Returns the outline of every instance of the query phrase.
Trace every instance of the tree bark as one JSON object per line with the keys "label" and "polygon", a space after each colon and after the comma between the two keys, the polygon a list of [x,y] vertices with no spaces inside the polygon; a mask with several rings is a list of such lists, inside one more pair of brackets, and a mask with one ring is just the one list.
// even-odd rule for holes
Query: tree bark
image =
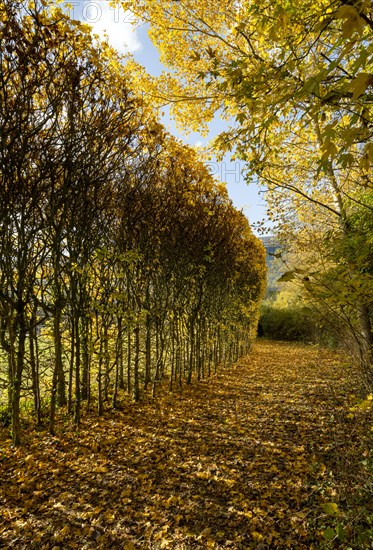
{"label": "tree bark", "polygon": [[134,330],[134,373],[133,396],[134,402],[138,402],[140,399],[139,373],[139,359],[140,349],[140,329],[138,323]]}

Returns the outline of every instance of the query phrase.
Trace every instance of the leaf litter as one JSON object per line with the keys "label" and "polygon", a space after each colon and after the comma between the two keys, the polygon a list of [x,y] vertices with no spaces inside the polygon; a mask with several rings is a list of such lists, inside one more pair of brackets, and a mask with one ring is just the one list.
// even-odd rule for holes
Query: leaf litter
{"label": "leaf litter", "polygon": [[88,413],[77,433],[61,417],[57,437],[31,428],[22,448],[12,448],[5,428],[1,433],[0,548],[54,550],[77,549],[163,549],[232,548],[236,549],[297,548],[369,548],[373,538],[372,473],[372,409],[358,392],[359,384],[355,370],[337,353],[311,346],[263,341],[255,343],[253,353],[233,367],[212,378],[152,400],[147,396],[139,405],[123,400],[119,410],[106,412],[102,418]]}

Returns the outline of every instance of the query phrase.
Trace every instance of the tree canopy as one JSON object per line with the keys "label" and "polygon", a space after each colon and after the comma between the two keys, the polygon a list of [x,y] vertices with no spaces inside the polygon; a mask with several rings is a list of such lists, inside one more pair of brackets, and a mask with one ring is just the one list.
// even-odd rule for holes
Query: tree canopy
{"label": "tree canopy", "polygon": [[208,120],[217,110],[228,119],[235,119],[238,124],[235,129],[221,137],[220,144],[223,148],[237,147],[240,155],[253,163],[263,159],[264,154],[273,151],[277,131],[282,130],[284,121],[300,123],[306,129],[310,119],[317,115],[328,121],[321,133],[324,149],[320,160],[337,156],[341,165],[351,165],[356,154],[356,145],[367,145],[360,153],[359,159],[364,168],[372,158],[372,150],[369,141],[372,130],[372,43],[373,23],[371,2],[362,0],[354,2],[281,0],[266,4],[253,1],[241,2],[205,0],[197,4],[189,0],[153,2],[145,0],[138,2],[121,2],[126,7],[150,23],[149,35],[158,49],[166,69],[163,75],[154,81],[149,78],[149,90],[155,83],[161,91],[151,90],[155,100],[172,102],[175,117],[199,129],[202,120]]}
{"label": "tree canopy", "polygon": [[[321,273],[335,268],[338,263],[346,267],[339,272],[339,287],[343,286],[342,296],[351,292],[351,280],[355,281],[351,314],[360,326],[360,348],[364,349],[365,363],[372,364],[372,266],[370,252],[362,260],[362,252],[350,244],[360,239],[356,221],[357,217],[372,219],[372,170],[373,94],[373,21],[372,4],[368,1],[318,1],[280,0],[268,3],[251,0],[240,2],[207,0],[197,3],[187,0],[153,2],[145,0],[138,2],[126,1],[121,3],[150,24],[149,35],[158,49],[166,69],[159,78],[151,78],[132,61],[131,67],[157,105],[170,104],[174,115],[180,123],[193,129],[200,128],[217,114],[225,119],[230,127],[216,138],[214,145],[218,155],[229,152],[246,162],[247,181],[254,179],[266,187],[270,215],[288,246],[295,248],[303,233],[308,243],[322,242],[319,270],[295,264],[290,274],[321,282]],[[329,294],[340,309],[344,307],[341,292]]]}

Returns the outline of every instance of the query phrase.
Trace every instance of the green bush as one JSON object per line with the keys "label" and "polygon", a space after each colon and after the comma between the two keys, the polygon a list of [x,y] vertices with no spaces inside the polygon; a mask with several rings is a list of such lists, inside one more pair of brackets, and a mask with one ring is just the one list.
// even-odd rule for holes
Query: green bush
{"label": "green bush", "polygon": [[318,328],[312,312],[309,308],[302,306],[277,307],[270,305],[263,305],[261,312],[261,316],[259,321],[258,334],[262,336],[277,340],[297,341],[308,342],[315,342],[319,340]]}
{"label": "green bush", "polygon": [[298,341],[308,343],[317,343],[327,347],[337,348],[340,345],[339,338],[341,329],[334,319],[325,320],[315,310],[303,305],[297,305],[279,306],[272,303],[264,303],[261,308],[261,314],[258,326],[258,336],[270,338],[275,340]]}

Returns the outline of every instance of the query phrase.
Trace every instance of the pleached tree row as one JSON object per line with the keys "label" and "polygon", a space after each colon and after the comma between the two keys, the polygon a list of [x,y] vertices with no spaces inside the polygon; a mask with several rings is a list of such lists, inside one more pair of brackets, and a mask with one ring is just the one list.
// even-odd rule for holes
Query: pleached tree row
{"label": "pleached tree row", "polygon": [[256,330],[258,305],[263,292],[265,273],[264,249],[251,232],[246,217],[233,208],[223,184],[215,182],[194,151],[178,142],[166,133],[142,98],[124,63],[110,47],[93,39],[87,26],[72,21],[59,9],[37,2],[27,7],[21,2],[14,0],[0,2],[0,156],[1,170],[0,231],[1,403],[3,418],[9,415],[14,443],[21,442],[22,409],[32,408],[38,423],[47,422],[54,433],[57,408],[65,406],[78,425],[83,410],[96,408],[100,415],[108,404],[116,406],[121,392],[125,390],[138,401],[144,391],[152,393],[203,378],[247,352]]}

